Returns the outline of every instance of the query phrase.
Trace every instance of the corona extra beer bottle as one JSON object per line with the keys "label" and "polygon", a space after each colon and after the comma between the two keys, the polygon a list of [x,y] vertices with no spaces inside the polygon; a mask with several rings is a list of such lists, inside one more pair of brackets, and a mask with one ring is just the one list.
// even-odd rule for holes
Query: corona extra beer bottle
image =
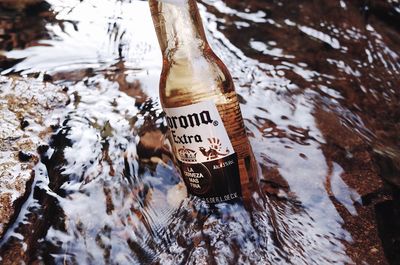
{"label": "corona extra beer bottle", "polygon": [[251,188],[256,176],[256,165],[249,141],[247,137],[237,96],[235,92],[232,77],[223,62],[214,54],[207,41],[198,8],[195,0],[149,0],[151,12],[163,58],[162,71],[160,81],[160,101],[166,114],[173,151],[189,193],[202,198],[209,203],[227,202],[242,198],[246,199],[250,198]]}

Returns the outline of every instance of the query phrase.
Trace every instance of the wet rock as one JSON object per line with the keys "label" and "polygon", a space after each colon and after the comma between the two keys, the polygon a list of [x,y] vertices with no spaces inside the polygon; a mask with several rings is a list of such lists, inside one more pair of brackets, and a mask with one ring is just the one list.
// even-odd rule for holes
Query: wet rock
{"label": "wet rock", "polygon": [[50,74],[47,78],[51,79],[51,81],[58,81],[67,80],[71,82],[80,82],[78,81],[83,80],[86,78],[91,77],[95,75],[93,68],[86,68],[84,69],[78,69],[62,71],[58,71],[50,76]]}
{"label": "wet rock", "polygon": [[160,130],[153,130],[155,131],[150,131],[146,132],[141,136],[140,141],[137,148],[138,150],[138,154],[143,158],[148,158],[153,155],[155,154],[159,154],[162,149],[163,151],[164,147],[164,140],[165,142],[164,136]]}
{"label": "wet rock", "polygon": [[367,142],[363,140],[360,136],[354,133],[345,126],[334,113],[327,110],[317,109],[315,113],[319,129],[320,129],[328,143],[324,148],[326,155],[334,161],[338,162],[345,170],[345,172],[342,176],[345,182],[362,196],[383,188],[384,183],[379,176],[373,161],[372,154]]}
{"label": "wet rock", "polygon": [[[51,22],[56,22],[55,15],[52,11],[49,11],[50,5],[44,1],[26,1],[0,0],[0,50],[9,51],[18,48],[23,48],[38,45],[38,40],[43,39],[47,39],[49,35],[46,23]],[[10,59],[0,53],[0,71],[11,67],[23,59]],[[33,2],[37,2],[37,5],[31,6],[28,4],[33,4]]]}
{"label": "wet rock", "polygon": [[[18,201],[25,196],[30,182],[33,175],[33,167],[38,161],[37,149],[46,139],[48,135],[48,125],[55,122],[49,118],[49,114],[53,110],[64,106],[68,99],[67,95],[58,87],[28,79],[0,77],[0,195],[0,236],[3,234],[9,222],[18,211]],[[25,121],[29,120],[29,123],[21,123],[21,119]]]}
{"label": "wet rock", "polygon": [[[344,221],[344,227],[351,233],[353,240],[353,244],[347,244],[347,250],[349,254],[357,264],[361,264],[363,259],[370,264],[385,264],[385,255],[378,230],[378,226],[376,212],[374,208],[376,204],[388,202],[392,199],[390,192],[386,192],[385,183],[381,178],[374,162],[372,151],[367,142],[346,127],[333,112],[322,108],[317,108],[315,115],[317,123],[327,142],[322,148],[325,155],[328,160],[328,164],[331,172],[327,179],[326,188],[332,202]],[[346,185],[352,199],[351,206],[347,205],[334,191],[346,188],[342,183],[341,186],[337,180],[342,181]],[[337,176],[334,176],[335,167],[334,163],[338,163],[344,171]],[[368,205],[364,198],[369,198]],[[350,207],[354,207],[352,212]],[[333,178],[337,178],[336,182]]]}
{"label": "wet rock", "polygon": [[399,201],[386,201],[375,206],[375,211],[378,227],[379,234],[382,241],[383,248],[384,248],[386,255],[391,264],[400,264],[400,211],[398,205]]}
{"label": "wet rock", "polygon": [[285,194],[289,192],[289,185],[287,182],[281,175],[276,167],[267,167],[263,165],[261,166],[262,174],[263,178],[261,179],[262,185],[261,185],[264,192],[270,196],[275,196],[279,198],[282,197],[282,192],[283,190]]}
{"label": "wet rock", "polygon": [[121,91],[132,97],[136,99],[135,105],[138,106],[142,105],[146,100],[148,97],[143,90],[141,84],[138,80],[128,80],[128,77],[126,73],[126,67],[124,61],[119,61],[111,67],[115,68],[115,72],[111,75],[107,74],[107,78],[111,81],[114,81],[118,83],[120,91]]}
{"label": "wet rock", "polygon": [[372,15],[376,16],[381,20],[385,22],[387,26],[396,28],[394,25],[398,25],[400,21],[400,14],[399,10],[400,4],[395,1],[383,1],[375,0],[365,1],[359,0],[355,1],[359,6],[360,10],[363,10],[365,18],[368,19]]}
{"label": "wet rock", "polygon": [[46,1],[40,0],[0,0],[0,6],[2,6],[11,9],[21,10],[31,6],[38,5],[43,3]]}

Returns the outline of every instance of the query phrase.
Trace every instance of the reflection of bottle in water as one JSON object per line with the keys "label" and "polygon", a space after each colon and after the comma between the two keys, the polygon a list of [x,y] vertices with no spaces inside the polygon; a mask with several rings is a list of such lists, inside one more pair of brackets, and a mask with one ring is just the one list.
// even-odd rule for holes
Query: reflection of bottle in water
{"label": "reflection of bottle in water", "polygon": [[183,178],[190,193],[203,198],[210,203],[214,203],[232,200],[242,196],[246,199],[250,196],[250,185],[255,182],[256,167],[254,157],[246,133],[232,79],[225,65],[214,53],[209,46],[206,39],[200,16],[195,0],[149,0],[150,7],[159,42],[163,56],[163,67],[160,82],[160,96],[162,105],[167,115],[167,121],[175,155],[179,163]]}

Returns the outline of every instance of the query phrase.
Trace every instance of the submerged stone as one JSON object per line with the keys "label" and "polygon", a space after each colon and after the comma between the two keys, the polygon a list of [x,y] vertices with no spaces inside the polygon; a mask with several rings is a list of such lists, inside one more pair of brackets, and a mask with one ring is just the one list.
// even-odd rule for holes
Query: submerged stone
{"label": "submerged stone", "polygon": [[68,96],[62,91],[62,88],[32,79],[25,79],[1,76],[0,79],[0,238],[3,234],[7,226],[14,214],[18,212],[18,206],[29,189],[29,184],[33,175],[33,168],[38,160],[37,149],[41,144],[45,143],[48,135],[50,123],[52,123],[51,116],[52,111],[58,108],[65,106],[68,100]]}

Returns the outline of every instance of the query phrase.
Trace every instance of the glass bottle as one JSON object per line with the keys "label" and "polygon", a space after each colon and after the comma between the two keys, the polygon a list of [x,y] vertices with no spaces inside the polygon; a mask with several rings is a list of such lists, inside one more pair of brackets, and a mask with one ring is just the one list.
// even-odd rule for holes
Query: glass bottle
{"label": "glass bottle", "polygon": [[251,194],[252,186],[256,180],[257,168],[251,146],[247,137],[233,80],[227,68],[221,60],[217,57],[208,44],[197,5],[196,0],[149,0],[151,12],[163,58],[162,72],[160,79],[160,100],[163,108],[167,115],[167,123],[170,129],[170,137],[174,153],[189,193],[203,198],[209,203],[215,203],[233,201],[240,198],[249,199]]}

